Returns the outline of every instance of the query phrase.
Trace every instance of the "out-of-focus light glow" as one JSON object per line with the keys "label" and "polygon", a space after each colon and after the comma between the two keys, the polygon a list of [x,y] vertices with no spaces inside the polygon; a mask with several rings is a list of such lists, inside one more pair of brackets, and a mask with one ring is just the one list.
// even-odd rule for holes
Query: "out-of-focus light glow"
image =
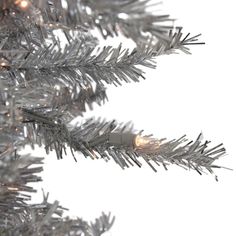
{"label": "out-of-focus light glow", "polygon": [[29,8],[30,4],[29,0],[16,0],[15,3],[19,8],[23,10],[27,10]]}
{"label": "out-of-focus light glow", "polygon": [[8,187],[6,188],[10,191],[17,191],[20,190],[16,187]]}
{"label": "out-of-focus light glow", "polygon": [[9,66],[9,62],[5,59],[4,58],[0,58],[0,68],[3,67],[8,67]]}

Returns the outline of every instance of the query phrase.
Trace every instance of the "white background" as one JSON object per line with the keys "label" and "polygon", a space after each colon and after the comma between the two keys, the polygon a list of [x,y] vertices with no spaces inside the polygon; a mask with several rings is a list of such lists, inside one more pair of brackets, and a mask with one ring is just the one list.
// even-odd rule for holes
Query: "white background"
{"label": "white background", "polygon": [[[162,13],[170,13],[174,18],[178,18],[177,24],[184,26],[184,32],[195,34],[202,33],[201,39],[206,42],[205,46],[191,46],[192,56],[182,54],[158,57],[156,70],[146,70],[147,80],[140,83],[125,84],[121,87],[108,89],[109,102],[102,107],[90,112],[85,116],[104,117],[108,119],[116,118],[120,122],[132,120],[137,129],[144,129],[147,134],[152,133],[159,138],[166,137],[170,139],[186,134],[193,140],[202,131],[206,139],[212,140],[212,146],[223,142],[228,154],[217,163],[231,168],[235,171],[215,170],[220,182],[215,182],[214,175],[200,175],[193,171],[186,171],[174,166],[170,167],[168,172],[159,167],[157,174],[145,165],[143,169],[131,168],[124,171],[113,162],[106,163],[102,160],[94,161],[79,156],[76,164],[71,156],[66,157],[58,162],[53,152],[46,158],[43,175],[44,181],[38,185],[39,191],[41,187],[50,192],[50,201],[59,200],[62,205],[69,208],[69,215],[82,217],[86,220],[92,220],[103,211],[107,212],[111,211],[116,217],[116,221],[112,229],[107,235],[118,236],[175,236],[197,236],[201,235],[236,236],[236,222],[235,147],[236,124],[235,105],[236,98],[235,91],[236,87],[234,83],[235,77],[235,12],[234,1],[204,0],[193,1],[189,0],[166,0],[160,8],[164,9]],[[45,152],[37,149],[32,153],[39,156],[45,156]],[[41,200],[40,190],[33,200]]]}

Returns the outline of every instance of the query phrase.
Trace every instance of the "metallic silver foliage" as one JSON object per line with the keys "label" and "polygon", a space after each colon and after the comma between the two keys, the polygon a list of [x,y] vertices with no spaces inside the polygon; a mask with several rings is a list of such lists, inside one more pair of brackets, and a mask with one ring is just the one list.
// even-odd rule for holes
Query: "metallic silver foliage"
{"label": "metallic silver foliage", "polygon": [[[212,173],[214,168],[221,168],[213,162],[226,153],[222,144],[212,148],[208,148],[209,141],[202,142],[202,133],[194,142],[187,139],[184,136],[176,140],[156,139],[149,135],[141,135],[143,132],[136,132],[133,128],[131,124],[119,124],[114,120],[110,122],[98,120],[90,119],[83,123],[72,127],[59,123],[54,120],[48,120],[46,116],[39,115],[35,112],[24,110],[25,118],[26,123],[30,122],[28,128],[32,133],[36,132],[37,140],[34,140],[34,136],[28,136],[32,143],[45,144],[46,150],[50,150],[55,149],[59,159],[63,157],[63,152],[66,148],[66,143],[74,151],[79,151],[93,159],[98,159],[102,158],[106,160],[112,159],[123,168],[135,165],[141,167],[140,157],[156,172],[156,168],[152,165],[163,165],[166,169],[169,164],[176,164],[182,167],[196,170],[201,174],[205,169]],[[135,144],[136,137],[147,139],[148,142],[140,145]],[[37,124],[37,128],[31,124]]]}
{"label": "metallic silver foliage", "polygon": [[[126,82],[139,82],[144,76],[143,67],[155,68],[155,57],[180,51],[190,54],[188,45],[203,44],[197,40],[200,35],[193,36],[183,34],[181,27],[173,27],[173,20],[167,15],[152,13],[159,4],[150,0],[12,0],[0,0],[0,7],[0,235],[7,236],[64,236],[68,235],[100,236],[112,226],[114,218],[103,213],[94,223],[88,223],[79,218],[75,219],[64,218],[62,214],[65,209],[56,201],[52,204],[48,202],[48,195],[44,195],[43,203],[37,204],[29,204],[31,193],[35,191],[28,183],[42,181],[38,175],[42,170],[42,158],[26,155],[20,156],[19,151],[25,146],[30,144],[33,149],[35,145],[44,146],[47,153],[55,149],[58,159],[66,155],[66,151],[69,147],[76,161],[76,151],[95,159],[113,160],[123,169],[135,165],[140,167],[145,163],[155,171],[160,164],[166,169],[168,165],[174,164],[187,169],[194,169],[200,174],[206,171],[213,173],[213,168],[220,168],[214,162],[226,152],[222,145],[208,148],[209,141],[202,142],[202,134],[194,141],[188,141],[185,136],[175,140],[157,139],[134,130],[132,124],[120,124],[114,120],[109,122],[101,119],[91,119],[71,126],[71,121],[86,112],[87,107],[92,109],[94,103],[101,105],[107,100],[106,84],[122,85]],[[123,44],[115,48],[110,46],[100,47],[96,33],[97,29],[104,38],[124,36],[134,41],[136,46],[133,50],[127,50]]]}
{"label": "metallic silver foliage", "polygon": [[89,223],[79,218],[75,219],[71,219],[67,217],[62,217],[63,211],[67,209],[60,206],[58,200],[51,204],[48,201],[48,194],[44,196],[42,203],[36,204],[29,204],[26,202],[30,200],[30,195],[24,193],[36,192],[35,190],[27,185],[28,183],[41,181],[41,178],[37,174],[42,171],[42,158],[32,157],[28,155],[21,156],[16,153],[13,146],[9,146],[6,150],[1,147],[0,156],[0,225],[0,236],[40,236],[44,235],[51,236],[80,235],[93,236],[99,236],[110,229],[115,219],[109,214],[107,215],[103,213],[101,217],[97,218],[95,222]]}

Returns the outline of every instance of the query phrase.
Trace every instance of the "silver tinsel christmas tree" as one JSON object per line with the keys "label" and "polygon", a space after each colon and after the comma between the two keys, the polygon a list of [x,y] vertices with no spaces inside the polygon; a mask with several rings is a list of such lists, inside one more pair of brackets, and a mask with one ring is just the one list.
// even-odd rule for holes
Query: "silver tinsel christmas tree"
{"label": "silver tinsel christmas tree", "polygon": [[[44,147],[47,154],[54,149],[60,160],[69,148],[74,157],[75,150],[92,159],[114,160],[122,169],[132,166],[141,167],[143,161],[155,171],[158,166],[163,166],[166,170],[168,165],[174,164],[187,169],[194,169],[200,174],[206,171],[213,173],[213,168],[220,168],[214,162],[225,153],[225,149],[220,145],[208,148],[209,141],[202,141],[201,133],[195,141],[190,141],[184,136],[180,138],[171,140],[153,138],[151,135],[144,135],[142,131],[135,131],[130,123],[120,124],[114,120],[110,121],[90,119],[72,126],[71,121],[85,112],[87,106],[91,108],[94,103],[103,104],[107,99],[105,86],[111,84],[122,85],[126,82],[138,82],[144,78],[143,67],[155,68],[155,58],[161,55],[174,53],[180,51],[189,53],[188,45],[201,44],[198,40],[199,35],[191,36],[182,32],[182,27],[173,27],[173,20],[167,15],[160,15],[152,13],[152,9],[156,5],[150,0],[0,0],[0,7],[0,235],[32,236],[36,235],[55,236],[75,235],[98,236],[109,230],[114,221],[114,217],[104,214],[92,223],[86,222],[79,218],[75,219],[66,218],[62,216],[64,208],[60,206],[58,200],[53,203],[48,203],[48,195],[44,193],[44,201],[39,204],[29,204],[30,193],[35,191],[27,183],[42,181],[38,175],[42,170],[42,158],[19,154],[19,151],[27,145],[38,145]],[[132,50],[126,49],[124,45],[114,48],[110,46],[99,47],[100,42],[95,32],[99,32],[103,38],[124,36],[134,41],[136,47]]]}

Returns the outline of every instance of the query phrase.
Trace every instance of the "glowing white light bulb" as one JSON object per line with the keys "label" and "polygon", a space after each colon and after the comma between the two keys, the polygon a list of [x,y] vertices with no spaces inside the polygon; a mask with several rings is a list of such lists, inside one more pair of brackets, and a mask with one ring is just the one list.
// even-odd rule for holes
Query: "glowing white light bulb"
{"label": "glowing white light bulb", "polygon": [[20,190],[16,187],[8,187],[6,188],[10,191],[17,191]]}
{"label": "glowing white light bulb", "polygon": [[144,146],[150,142],[150,140],[148,138],[139,136],[140,135],[137,135],[134,142],[136,147],[138,148]]}
{"label": "glowing white light bulb", "polygon": [[1,65],[3,67],[7,66],[7,63],[5,62],[1,62],[0,66]]}
{"label": "glowing white light bulb", "polygon": [[10,66],[9,65],[9,62],[5,59],[4,58],[0,58],[0,68],[3,67],[1,68],[6,67]]}
{"label": "glowing white light bulb", "polygon": [[30,4],[29,0],[16,0],[15,3],[21,10],[27,10],[29,8]]}
{"label": "glowing white light bulb", "polygon": [[134,144],[135,148],[140,150],[145,149],[149,150],[149,152],[152,152],[157,150],[158,148],[159,150],[160,145],[160,141],[156,139],[148,137],[142,137],[139,135],[137,135],[134,140]]}

